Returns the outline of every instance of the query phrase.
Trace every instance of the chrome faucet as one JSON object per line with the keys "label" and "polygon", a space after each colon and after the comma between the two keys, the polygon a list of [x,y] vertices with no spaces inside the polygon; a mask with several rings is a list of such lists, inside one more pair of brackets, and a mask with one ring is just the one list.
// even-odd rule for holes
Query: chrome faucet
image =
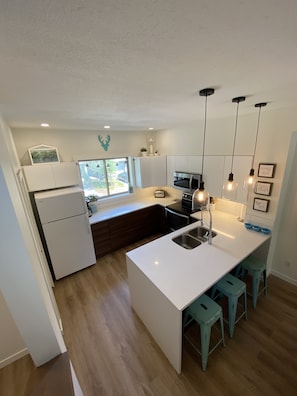
{"label": "chrome faucet", "polygon": [[201,222],[201,226],[205,225],[204,224],[203,219],[203,212],[204,210],[208,211],[209,215],[209,223],[207,239],[208,239],[208,244],[212,245],[212,213],[209,205],[208,209],[206,204],[205,206],[201,206],[201,217],[199,221]]}
{"label": "chrome faucet", "polygon": [[[207,235],[208,240],[208,244],[212,245],[212,213],[210,207],[210,205],[209,204],[207,209],[207,200],[202,203],[199,203],[196,201],[195,200],[193,196],[192,201],[192,210],[194,211],[198,209],[199,207],[201,214],[201,218],[197,221],[200,221],[202,226],[204,225],[203,216],[203,211],[205,210],[209,212],[209,224],[208,237]],[[197,204],[197,202],[198,203],[198,207]]]}

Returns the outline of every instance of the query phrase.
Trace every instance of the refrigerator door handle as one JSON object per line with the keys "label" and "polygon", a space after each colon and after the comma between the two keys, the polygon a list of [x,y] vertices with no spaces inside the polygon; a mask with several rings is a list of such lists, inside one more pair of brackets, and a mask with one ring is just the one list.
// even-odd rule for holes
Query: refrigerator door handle
{"label": "refrigerator door handle", "polygon": [[87,206],[85,199],[84,193],[82,191],[81,193],[81,198],[83,207],[85,207],[87,211]]}
{"label": "refrigerator door handle", "polygon": [[88,213],[86,214],[85,215],[85,219],[86,223],[87,231],[90,235],[91,231],[91,227],[90,226]]}

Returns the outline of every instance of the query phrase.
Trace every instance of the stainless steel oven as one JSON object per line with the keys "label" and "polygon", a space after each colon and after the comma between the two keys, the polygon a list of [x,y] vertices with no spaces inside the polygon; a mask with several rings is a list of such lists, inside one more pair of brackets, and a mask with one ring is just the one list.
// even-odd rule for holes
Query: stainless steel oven
{"label": "stainless steel oven", "polygon": [[198,221],[191,216],[192,212],[193,214],[192,207],[192,193],[183,193],[182,199],[173,204],[166,206],[165,210],[167,225],[170,231],[176,230],[196,221]]}

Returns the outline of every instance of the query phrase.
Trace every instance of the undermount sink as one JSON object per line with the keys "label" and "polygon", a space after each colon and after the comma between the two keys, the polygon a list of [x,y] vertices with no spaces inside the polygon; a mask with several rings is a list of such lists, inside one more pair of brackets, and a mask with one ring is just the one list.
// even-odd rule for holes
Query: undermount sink
{"label": "undermount sink", "polygon": [[[188,232],[188,234],[198,239],[203,241],[204,242],[208,240],[209,231],[210,230],[204,227],[196,227]],[[217,235],[216,232],[212,231],[212,238],[216,236]]]}
{"label": "undermount sink", "polygon": [[200,245],[202,242],[186,233],[173,238],[172,239],[173,241],[186,249],[192,249]]}
{"label": "undermount sink", "polygon": [[[207,241],[208,240],[209,230],[206,228],[201,226],[193,229],[189,231],[172,238],[172,241],[176,243],[186,249],[193,249],[198,246]],[[218,234],[216,232],[212,231],[212,237],[214,237]]]}

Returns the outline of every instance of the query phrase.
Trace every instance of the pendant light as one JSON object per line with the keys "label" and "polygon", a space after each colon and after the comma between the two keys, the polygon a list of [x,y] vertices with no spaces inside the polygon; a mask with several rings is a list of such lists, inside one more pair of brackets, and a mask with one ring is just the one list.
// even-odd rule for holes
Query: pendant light
{"label": "pendant light", "polygon": [[238,184],[234,181],[233,169],[234,153],[236,140],[237,130],[238,120],[239,104],[247,99],[243,96],[232,98],[232,102],[237,104],[235,127],[233,146],[231,165],[231,170],[228,177],[228,179],[225,184],[224,182],[222,197],[229,200],[236,200]]}
{"label": "pendant light", "polygon": [[261,102],[263,103],[258,103],[254,105],[256,106],[254,107],[259,108],[257,124],[256,136],[255,141],[254,150],[253,154],[252,163],[249,175],[246,178],[244,182],[244,188],[249,192],[253,190],[255,185],[254,165],[255,155],[258,137],[259,128],[260,120],[261,108],[266,106],[268,104],[265,102]]}
{"label": "pendant light", "polygon": [[206,129],[207,121],[207,100],[208,96],[213,95],[215,91],[213,88],[206,88],[199,91],[199,95],[205,97],[205,108],[204,127],[203,138],[202,155],[202,159],[201,180],[199,184],[198,189],[194,191],[192,198],[192,208],[193,210],[201,208],[201,206],[206,206],[209,195],[209,194],[206,189],[205,191],[203,177],[204,172],[204,168],[205,146]]}

